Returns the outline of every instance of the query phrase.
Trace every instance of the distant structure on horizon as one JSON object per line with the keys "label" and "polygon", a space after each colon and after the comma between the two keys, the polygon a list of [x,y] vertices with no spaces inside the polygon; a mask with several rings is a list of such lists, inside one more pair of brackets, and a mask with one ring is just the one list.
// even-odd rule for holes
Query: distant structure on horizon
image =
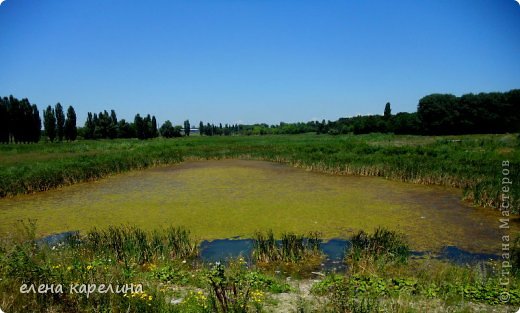
{"label": "distant structure on horizon", "polygon": [[[190,128],[190,134],[193,133],[197,133],[197,134],[199,133],[199,129],[197,128]],[[185,134],[184,129],[183,127],[181,130],[183,134]]]}

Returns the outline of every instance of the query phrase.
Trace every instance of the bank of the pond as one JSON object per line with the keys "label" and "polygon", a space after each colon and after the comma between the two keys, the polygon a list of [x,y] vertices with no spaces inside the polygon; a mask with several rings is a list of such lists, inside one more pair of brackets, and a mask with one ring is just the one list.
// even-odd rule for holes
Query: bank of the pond
{"label": "bank of the pond", "polygon": [[[254,239],[229,238],[231,239],[226,239],[204,240],[198,244],[198,248],[200,261],[205,262],[210,264],[220,262],[231,262],[242,257],[250,267],[253,263]],[[495,254],[472,252],[466,251],[455,246],[447,246],[438,251],[411,251],[411,259],[430,259],[445,260],[460,265],[475,265],[479,263],[499,260],[500,256]],[[323,273],[316,273],[317,276],[327,272],[342,272],[346,270],[344,259],[352,244],[348,239],[335,238],[328,240],[320,240],[320,250],[324,256],[320,268]],[[37,240],[37,244],[41,246],[44,245],[50,248],[62,246],[67,244],[68,240],[81,237],[79,231],[69,231],[43,237]],[[281,241],[277,240],[276,244],[280,245]]]}
{"label": "bank of the pond", "polygon": [[[506,289],[500,284],[501,269],[496,262],[486,262],[485,266],[467,267],[432,258],[418,259],[410,257],[405,235],[381,228],[369,233],[359,231],[351,237],[351,246],[343,260],[348,268],[348,273],[327,273],[319,271],[319,264],[313,261],[324,259],[317,249],[315,237],[295,234],[272,237],[269,232],[257,235],[254,239],[254,252],[250,264],[240,256],[224,262],[202,262],[198,259],[199,249],[186,229],[171,227],[146,231],[135,226],[113,227],[107,230],[92,229],[84,234],[70,233],[57,235],[34,243],[34,223],[23,223],[12,236],[0,238],[0,303],[7,312],[63,312],[120,311],[140,313],[155,312],[236,312],[226,306],[237,306],[240,312],[368,312],[514,312],[520,303],[520,283],[517,269],[510,272]],[[518,262],[519,243],[515,242],[511,248],[515,269]],[[347,242],[333,240],[331,250]],[[32,290],[39,290],[43,285],[47,292],[41,293]]]}
{"label": "bank of the pond", "polygon": [[[427,251],[439,251],[446,246],[456,246],[468,251],[496,253],[501,232],[497,224],[499,213],[483,208],[474,208],[461,201],[456,191],[448,188],[391,181],[376,177],[341,176],[307,171],[272,162],[236,160],[187,161],[181,164],[125,173],[94,182],[77,184],[46,192],[0,199],[0,232],[6,234],[19,219],[37,219],[38,234],[42,235],[70,230],[85,231],[93,227],[106,228],[112,225],[130,224],[150,230],[172,224],[189,228],[196,239],[207,240],[237,236],[248,239],[258,230],[272,229],[278,235],[287,231],[299,233],[320,232],[322,238],[347,238],[359,229],[372,229],[381,226],[406,233],[414,250]],[[518,230],[518,224],[513,218],[510,224],[512,234]]]}
{"label": "bank of the pond", "polygon": [[[99,141],[83,141],[68,143],[0,146],[0,197],[46,190],[83,181],[95,180],[115,173],[167,164],[174,164],[190,159],[243,158],[281,162],[308,169],[337,174],[385,177],[394,180],[423,184],[448,186],[460,188],[464,198],[478,205],[497,208],[501,205],[502,187],[498,182],[504,178],[502,165],[505,160],[518,165],[520,158],[516,135],[479,135],[436,137],[406,136],[372,134],[359,136],[329,136],[307,135],[228,137],[194,137],[171,140],[160,139],[147,141],[127,140]],[[519,212],[520,184],[512,184],[509,192],[511,212]],[[520,181],[520,173],[516,166],[509,166],[508,177],[513,181]]]}
{"label": "bank of the pond", "polygon": [[[224,262],[242,257],[250,264],[251,264],[254,243],[254,239],[218,239],[210,241],[203,241],[200,245],[200,257],[202,261],[211,263],[220,262]],[[500,255],[486,253],[470,252],[454,246],[445,246],[439,252],[427,251],[412,251],[411,255],[413,259],[430,259],[445,260],[460,265],[475,265],[482,262],[496,261],[500,259]],[[351,244],[349,240],[343,239],[333,239],[321,241],[320,248],[324,255],[324,259],[321,268],[322,272],[342,272],[346,270],[344,262],[346,251],[347,253]]]}

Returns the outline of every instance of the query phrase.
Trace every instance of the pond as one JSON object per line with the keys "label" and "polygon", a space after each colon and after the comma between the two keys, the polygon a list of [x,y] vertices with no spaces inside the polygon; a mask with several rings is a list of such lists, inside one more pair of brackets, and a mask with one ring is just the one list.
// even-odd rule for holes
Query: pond
{"label": "pond", "polygon": [[[256,232],[271,229],[277,234],[284,232],[306,233],[318,230],[324,239],[339,238],[344,240],[360,229],[371,231],[379,225],[405,233],[414,251],[440,251],[447,246],[454,246],[467,251],[497,253],[501,243],[498,214],[490,209],[474,208],[461,201],[460,190],[390,181],[383,178],[371,177],[338,176],[307,171],[277,163],[245,160],[213,160],[209,161],[190,161],[174,166],[160,167],[112,176],[98,181],[78,184],[40,193],[0,199],[0,234],[10,233],[16,220],[32,218],[37,220],[37,231],[40,236],[71,230],[85,231],[94,227],[102,228],[110,225],[133,224],[150,230],[171,225],[186,226],[197,240],[225,239],[234,237],[249,238]],[[513,230],[518,230],[518,221],[512,221]]]}
{"label": "pond", "polygon": [[[244,257],[247,263],[252,263],[253,248],[254,244],[252,239],[219,239],[210,241],[203,241],[200,246],[200,256],[203,261],[208,262],[220,262],[239,257]],[[416,259],[425,258],[447,260],[461,265],[468,264],[474,264],[491,260],[496,260],[500,257],[494,254],[478,253],[473,253],[462,250],[454,246],[447,246],[437,252],[425,251],[411,251],[411,257]],[[325,257],[321,266],[323,270],[330,271],[343,271],[345,268],[344,260],[346,252],[350,249],[351,245],[348,240],[340,239],[331,239],[321,243],[320,248]]]}

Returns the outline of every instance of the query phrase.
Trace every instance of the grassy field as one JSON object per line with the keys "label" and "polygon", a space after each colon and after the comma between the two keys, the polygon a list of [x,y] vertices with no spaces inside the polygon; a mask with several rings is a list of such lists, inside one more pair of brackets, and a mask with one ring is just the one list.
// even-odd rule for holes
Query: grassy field
{"label": "grassy field", "polygon": [[[511,163],[509,177],[514,182],[520,181],[518,166],[520,159],[518,135],[478,135],[435,137],[384,135],[379,134],[334,136],[307,134],[307,135],[228,137],[192,137],[176,139],[136,140],[111,140],[66,142],[53,144],[43,143],[28,145],[0,145],[0,197],[46,190],[83,181],[94,180],[112,174],[164,164],[178,163],[188,159],[210,159],[233,158],[266,160],[280,162],[316,171],[339,174],[369,176],[379,176],[400,181],[456,187],[462,189],[461,196],[479,206],[496,208],[500,205],[502,170],[502,162],[507,160]],[[510,193],[512,210],[517,213],[520,209],[520,185],[512,183]]]}

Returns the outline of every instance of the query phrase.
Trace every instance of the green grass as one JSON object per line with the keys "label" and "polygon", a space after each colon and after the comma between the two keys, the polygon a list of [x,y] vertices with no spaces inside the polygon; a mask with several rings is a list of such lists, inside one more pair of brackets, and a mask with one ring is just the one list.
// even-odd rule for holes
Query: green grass
{"label": "green grass", "polygon": [[[385,135],[375,134],[356,136],[323,136],[308,134],[304,135],[232,137],[194,137],[168,140],[160,139],[146,141],[124,140],[79,141],[72,143],[42,143],[31,145],[0,145],[0,196],[4,196],[46,190],[83,181],[95,180],[111,174],[165,164],[175,164],[187,159],[206,159],[239,158],[266,160],[286,163],[312,170],[340,174],[386,177],[395,180],[424,184],[433,184],[461,188],[466,199],[478,205],[497,208],[500,204],[502,171],[501,162],[508,159],[511,163],[510,175],[511,181],[520,181],[518,138],[514,135],[478,135],[434,137]],[[513,211],[518,212],[520,208],[520,184],[513,184],[510,193]]]}
{"label": "green grass", "polygon": [[[189,242],[189,248],[197,244],[188,236],[188,231],[176,228],[158,229],[149,232],[135,227],[115,227],[103,233],[93,229],[90,233],[52,248],[35,244],[34,237],[36,232],[32,223],[20,224],[19,231],[0,239],[0,307],[7,312],[251,312],[268,312],[276,305],[280,308],[292,310],[299,295],[286,278],[290,273],[273,274],[257,263],[248,266],[242,257],[225,264],[204,264],[190,252],[184,255],[178,251],[185,251],[182,242]],[[318,281],[305,280],[300,282],[312,283],[311,292],[320,298],[308,299],[313,305],[296,305],[304,312],[328,312],[422,312],[426,311],[484,312],[516,309],[520,303],[520,281],[518,275],[510,275],[509,289],[510,299],[506,305],[500,301],[500,267],[495,263],[490,263],[491,268],[459,266],[431,259],[402,262],[387,262],[382,266],[370,266],[376,260],[365,254],[365,268],[351,266],[360,260],[348,259],[348,273],[332,274]],[[142,284],[142,291],[114,293],[69,293],[69,286],[77,284]],[[20,293],[20,287],[24,284],[64,286],[64,293]],[[391,231],[380,229],[379,234],[370,237],[389,249],[400,244]],[[306,265],[300,262],[303,258],[295,258],[289,253],[284,262],[303,269]],[[286,244],[299,245],[301,236],[286,236]],[[155,248],[160,241],[165,247],[159,254]],[[314,251],[313,244],[308,244],[309,251]],[[141,256],[149,254],[145,261]]]}
{"label": "green grass", "polygon": [[[491,307],[503,304],[501,296],[507,291],[507,304],[516,309],[520,303],[520,276],[512,272],[507,275],[508,286],[501,285],[502,269],[499,262],[480,263],[473,266],[457,266],[445,261],[433,259],[410,259],[404,235],[379,227],[372,235],[362,231],[352,236],[352,246],[345,260],[348,267],[346,275],[332,273],[312,286],[313,293],[326,299],[322,308],[322,312],[421,312],[425,310],[437,312],[489,312]],[[520,249],[516,246],[511,249],[515,255]],[[520,266],[517,259],[512,267]],[[440,300],[441,304],[434,300]]]}

